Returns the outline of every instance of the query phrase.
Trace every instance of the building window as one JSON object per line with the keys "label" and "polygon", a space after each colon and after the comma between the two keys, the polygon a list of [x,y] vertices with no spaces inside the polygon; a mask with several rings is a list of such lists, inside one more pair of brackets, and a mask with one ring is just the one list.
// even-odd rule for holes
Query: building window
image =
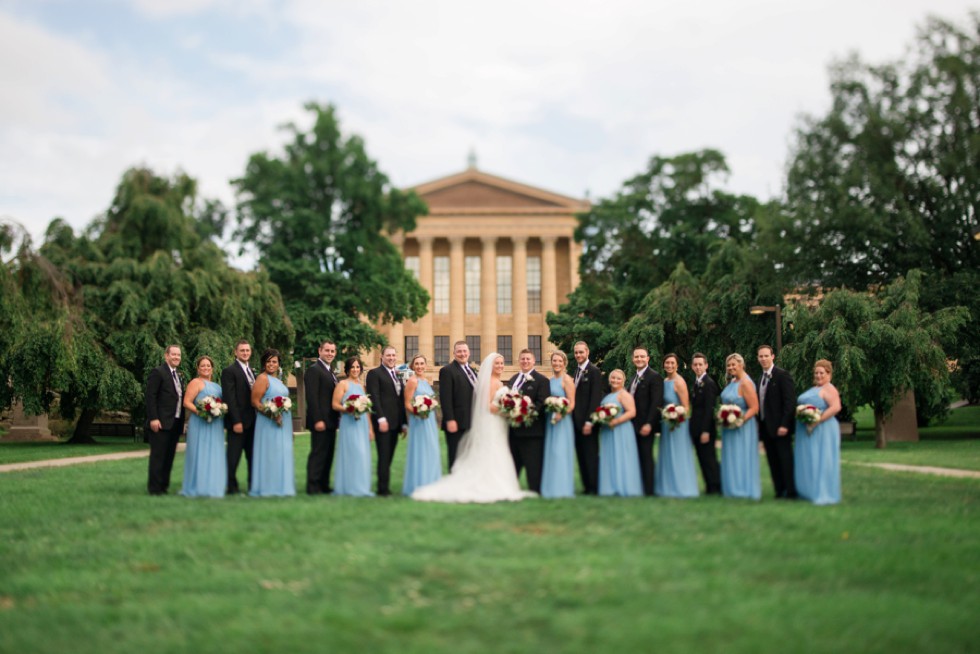
{"label": "building window", "polygon": [[481,337],[477,335],[478,336],[466,336],[465,340],[470,351],[470,359],[474,362],[479,362],[482,360],[481,347]]}
{"label": "building window", "polygon": [[417,282],[420,277],[420,258],[417,256],[407,256],[405,259],[405,266],[413,275]]}
{"label": "building window", "polygon": [[541,350],[542,344],[542,337],[539,335],[529,335],[527,348],[531,350],[536,362],[542,362],[542,354]]}
{"label": "building window", "polygon": [[541,313],[541,257],[527,257],[527,282],[528,314],[537,314]]}
{"label": "building window", "polygon": [[481,257],[477,256],[467,256],[465,259],[465,284],[464,288],[465,296],[465,310],[467,314],[480,314]]}
{"label": "building window", "polygon": [[405,336],[404,341],[404,354],[406,363],[411,364],[412,357],[419,354],[419,336]]}
{"label": "building window", "polygon": [[434,365],[440,366],[448,364],[451,360],[450,355],[450,351],[449,336],[434,336]]}
{"label": "building window", "polygon": [[504,359],[505,365],[511,365],[513,362],[513,357],[512,336],[497,336],[497,351]]}
{"label": "building window", "polygon": [[450,277],[449,272],[450,266],[449,257],[443,256],[438,256],[434,258],[434,301],[433,310],[435,314],[448,314],[450,309]]}
{"label": "building window", "polygon": [[496,256],[496,263],[497,303],[497,314],[512,314],[512,258],[509,256]]}

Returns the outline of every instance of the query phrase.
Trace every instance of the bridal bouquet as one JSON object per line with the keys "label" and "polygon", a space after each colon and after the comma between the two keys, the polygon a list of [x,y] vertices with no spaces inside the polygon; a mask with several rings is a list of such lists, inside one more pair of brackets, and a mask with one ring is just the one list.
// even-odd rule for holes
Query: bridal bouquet
{"label": "bridal bouquet", "polygon": [[519,392],[503,387],[494,397],[494,404],[498,407],[500,415],[506,418],[511,427],[523,427],[532,425],[538,416],[538,411],[531,398]]}
{"label": "bridal bouquet", "polygon": [[281,426],[283,414],[288,413],[291,409],[292,403],[289,397],[280,396],[276,396],[264,402],[262,406],[262,413],[271,419],[275,420]]}
{"label": "bridal bouquet", "polygon": [[418,395],[413,398],[411,407],[411,411],[413,415],[421,419],[427,418],[434,409],[439,406],[438,400],[432,395]]}
{"label": "bridal bouquet", "polygon": [[801,404],[796,407],[796,420],[806,426],[808,434],[811,433],[813,428],[819,420],[822,414],[821,410],[813,404]]}
{"label": "bridal bouquet", "polygon": [[717,417],[720,422],[722,427],[730,429],[741,427],[744,422],[742,418],[742,410],[737,405],[731,404],[722,404],[718,410]]}
{"label": "bridal bouquet", "polygon": [[368,395],[350,394],[344,401],[342,406],[345,413],[352,414],[355,419],[359,419],[364,414],[370,412],[373,407],[373,403]]}
{"label": "bridal bouquet", "polygon": [[545,411],[551,413],[551,424],[555,425],[565,416],[569,413],[571,404],[569,399],[564,397],[551,396],[545,399],[544,408]]}
{"label": "bridal bouquet", "polygon": [[671,403],[666,405],[662,413],[663,417],[668,423],[671,430],[675,429],[685,422],[687,418],[687,411],[684,406]]}
{"label": "bridal bouquet", "polygon": [[223,403],[220,397],[209,396],[208,395],[198,399],[194,402],[197,409],[199,417],[209,423],[214,419],[223,417],[229,409],[228,405]]}
{"label": "bridal bouquet", "polygon": [[621,409],[617,404],[608,403],[599,406],[596,411],[591,414],[590,421],[595,425],[600,426],[604,425],[608,426],[614,418],[620,414]]}

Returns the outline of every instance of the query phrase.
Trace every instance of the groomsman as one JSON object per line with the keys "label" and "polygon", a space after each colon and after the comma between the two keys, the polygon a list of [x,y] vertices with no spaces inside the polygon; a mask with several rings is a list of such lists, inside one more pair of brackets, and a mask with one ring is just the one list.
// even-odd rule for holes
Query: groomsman
{"label": "groomsman", "polygon": [[577,366],[574,376],[575,392],[575,407],[573,413],[573,423],[575,431],[575,450],[585,494],[596,495],[598,488],[599,439],[598,431],[593,432],[593,426],[590,420],[591,415],[601,403],[606,388],[600,369],[589,360],[590,351],[585,341],[579,341],[573,345],[573,353]]}
{"label": "groomsman", "polygon": [[246,460],[248,488],[251,484],[253,461],[253,450],[256,413],[251,403],[251,390],[255,380],[255,375],[249,365],[252,350],[247,340],[241,340],[235,346],[235,361],[222,371],[221,380],[223,400],[229,407],[224,420],[227,436],[226,460],[228,477],[227,494],[232,495],[240,493],[240,489],[237,477],[237,468],[244,452]]}
{"label": "groomsman", "polygon": [[773,348],[768,345],[760,345],[757,351],[757,359],[763,372],[756,385],[760,407],[758,425],[760,439],[764,444],[775,492],[775,498],[792,499],[797,497],[794,475],[792,436],[795,425],[795,414],[796,398],[793,381],[789,373],[785,370],[775,366]]}
{"label": "groomsman", "polygon": [[531,398],[538,413],[538,418],[529,426],[511,427],[509,431],[510,446],[518,477],[522,468],[526,469],[527,484],[530,490],[540,494],[544,455],[545,421],[548,419],[544,412],[544,402],[550,394],[550,383],[548,379],[534,370],[535,358],[530,349],[524,349],[519,354],[519,372],[508,380],[507,386]]}
{"label": "groomsman", "polygon": [[715,408],[720,392],[718,385],[707,373],[708,365],[705,355],[699,352],[693,355],[691,367],[697,377],[692,389],[691,412],[689,423],[690,436],[697,456],[706,487],[706,494],[721,494],[720,473],[716,450],[716,440],[717,434],[716,425]]}
{"label": "groomsman", "polygon": [[307,406],[306,427],[310,430],[311,448],[307,463],[307,493],[311,495],[330,493],[330,473],[334,456],[337,431],[339,424],[339,415],[332,405],[333,392],[338,381],[332,367],[337,351],[336,344],[329,340],[325,340],[319,345],[317,361],[308,368],[304,376],[305,393]]}
{"label": "groomsman", "polygon": [[442,429],[445,434],[447,445],[448,470],[451,471],[456,455],[459,443],[464,433],[469,430],[471,423],[472,400],[473,392],[477,379],[477,374],[469,363],[470,352],[466,341],[457,341],[454,345],[454,362],[442,367],[439,373],[439,398],[442,415]]}
{"label": "groomsman", "polygon": [[369,371],[366,378],[366,391],[373,403],[373,410],[371,417],[374,428],[376,448],[378,456],[377,469],[377,495],[382,496],[390,496],[390,470],[399,434],[407,428],[406,415],[403,399],[403,386],[395,369],[397,358],[397,349],[389,345],[382,350],[382,365]]}
{"label": "groomsman", "polygon": [[179,438],[183,431],[184,422],[183,399],[183,383],[177,370],[181,361],[181,348],[177,345],[169,345],[165,351],[165,362],[151,371],[147,380],[145,398],[145,404],[147,419],[146,428],[150,445],[150,453],[148,469],[148,491],[150,495],[164,495],[168,492],[173,462]]}
{"label": "groomsman", "polygon": [[640,463],[641,477],[645,496],[654,496],[654,462],[653,451],[655,435],[660,430],[661,418],[661,410],[663,406],[664,383],[661,375],[649,367],[649,354],[647,349],[643,347],[634,348],[632,357],[636,372],[627,389],[634,398],[636,406],[636,414],[633,421]]}

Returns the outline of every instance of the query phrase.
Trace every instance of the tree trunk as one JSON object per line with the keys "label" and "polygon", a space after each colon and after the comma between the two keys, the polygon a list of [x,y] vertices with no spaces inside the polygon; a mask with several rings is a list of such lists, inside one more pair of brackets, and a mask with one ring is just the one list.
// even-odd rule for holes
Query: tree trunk
{"label": "tree trunk", "polygon": [[67,442],[73,444],[96,444],[95,439],[89,435],[89,430],[96,417],[97,413],[94,409],[83,409],[79,418],[72,436]]}
{"label": "tree trunk", "polygon": [[884,423],[885,416],[881,410],[874,408],[875,424],[875,447],[878,449],[885,449],[887,441],[885,434]]}

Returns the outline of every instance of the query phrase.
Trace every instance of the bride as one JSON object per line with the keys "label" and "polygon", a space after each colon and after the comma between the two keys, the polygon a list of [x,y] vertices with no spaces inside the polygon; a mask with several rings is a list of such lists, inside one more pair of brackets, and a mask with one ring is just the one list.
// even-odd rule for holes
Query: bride
{"label": "bride", "polygon": [[473,395],[472,419],[471,428],[462,438],[456,459],[450,474],[433,483],[416,489],[411,496],[414,500],[455,503],[490,503],[500,501],[517,501],[536,494],[521,490],[508,442],[508,428],[505,419],[498,415],[498,408],[492,403],[496,393],[503,385],[501,377],[504,367],[504,357],[492,352],[482,363]]}

